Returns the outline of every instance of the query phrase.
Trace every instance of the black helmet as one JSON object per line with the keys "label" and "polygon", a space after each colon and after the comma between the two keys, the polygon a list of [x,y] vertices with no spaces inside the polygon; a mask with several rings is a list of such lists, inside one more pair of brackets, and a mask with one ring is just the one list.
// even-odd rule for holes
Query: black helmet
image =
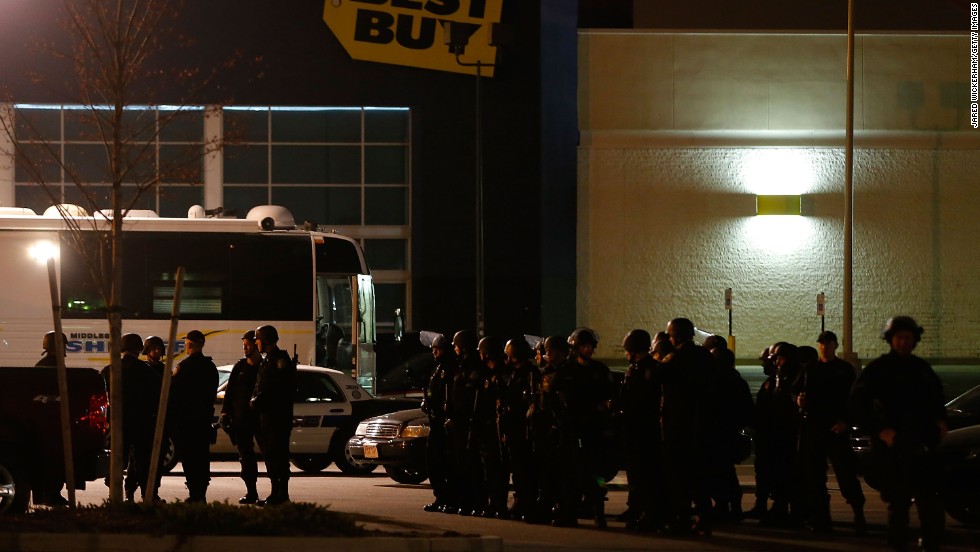
{"label": "black helmet", "polygon": [[471,330],[460,330],[453,336],[452,344],[457,347],[463,352],[475,352],[477,345],[477,335]]}
{"label": "black helmet", "polygon": [[255,338],[255,330],[248,330],[243,334],[241,338],[242,340],[246,340],[252,342],[254,342]]}
{"label": "black helmet", "polygon": [[567,340],[569,346],[574,348],[581,344],[590,344],[595,348],[599,343],[599,335],[592,329],[585,327],[578,327],[569,336]]}
{"label": "black helmet", "polygon": [[695,334],[695,327],[692,321],[686,318],[674,318],[668,324],[668,330],[673,329],[673,336],[680,340],[685,341],[693,338]]}
{"label": "black helmet", "polygon": [[703,346],[709,350],[720,349],[727,349],[728,346],[726,338],[720,335],[711,335],[704,340]]}
{"label": "black helmet", "polygon": [[533,355],[533,351],[530,345],[526,339],[521,338],[519,339],[512,339],[507,342],[505,346],[505,352],[507,347],[511,347],[511,354],[516,360],[523,361],[530,359]]}
{"label": "black helmet", "polygon": [[127,333],[122,336],[121,341],[121,350],[125,353],[129,353],[137,355],[140,354],[144,346],[143,341],[140,335],[133,333]]}
{"label": "black helmet", "polygon": [[[56,333],[53,331],[49,331],[43,336],[42,343],[42,350],[50,352],[54,352],[55,348],[55,339]],[[66,335],[62,332],[63,344],[66,345],[68,340]]]}
{"label": "black helmet", "polygon": [[155,348],[161,349],[161,351],[165,351],[165,346],[164,342],[161,337],[155,336],[149,336],[144,342],[142,354],[146,354],[150,351]]}
{"label": "black helmet", "polygon": [[435,348],[443,350],[450,350],[452,347],[452,343],[442,334],[438,334],[433,339],[430,348]]}
{"label": "black helmet", "polygon": [[261,340],[266,343],[273,344],[278,342],[279,338],[277,329],[271,325],[261,325],[255,331],[254,336],[256,340]]}
{"label": "black helmet", "polygon": [[567,338],[559,335],[548,336],[544,341],[545,350],[551,349],[560,352],[569,352],[569,344]]}
{"label": "black helmet", "polygon": [[503,346],[501,342],[497,337],[488,336],[483,338],[479,341],[477,349],[480,354],[485,355],[491,358],[499,358],[503,357]]}
{"label": "black helmet", "polygon": [[622,346],[627,352],[637,354],[648,353],[650,349],[652,340],[650,334],[646,330],[640,329],[632,329],[624,338]]}
{"label": "black helmet", "polygon": [[889,319],[882,331],[882,339],[886,341],[890,342],[895,333],[902,331],[912,331],[915,335],[916,342],[920,341],[924,330],[914,319],[908,316],[896,316]]}

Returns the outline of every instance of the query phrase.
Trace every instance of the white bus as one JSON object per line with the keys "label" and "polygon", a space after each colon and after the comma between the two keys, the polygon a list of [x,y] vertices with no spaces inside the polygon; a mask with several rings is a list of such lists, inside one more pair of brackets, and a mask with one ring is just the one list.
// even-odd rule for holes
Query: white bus
{"label": "white bus", "polygon": [[[195,328],[206,334],[205,354],[212,357],[217,365],[232,364],[242,357],[241,335],[262,324],[276,325],[280,335],[279,348],[296,354],[300,363],[336,368],[353,375],[365,388],[373,391],[374,374],[375,310],[373,282],[361,248],[353,239],[333,233],[297,228],[287,210],[273,205],[253,208],[246,219],[205,218],[200,207],[192,208],[187,219],[159,218],[151,211],[131,211],[123,221],[123,333],[168,337],[177,266],[185,267],[178,338]],[[53,327],[49,282],[45,266],[30,259],[29,251],[43,241],[59,251],[57,265],[68,366],[101,368],[109,363],[108,328],[104,302],[82,257],[72,244],[67,224],[52,208],[41,217],[26,209],[0,207],[0,366],[33,366],[41,355],[42,336]],[[93,248],[98,247],[93,224],[107,228],[107,218],[101,214],[76,219]],[[178,339],[175,349],[178,361],[183,354],[183,339]]]}

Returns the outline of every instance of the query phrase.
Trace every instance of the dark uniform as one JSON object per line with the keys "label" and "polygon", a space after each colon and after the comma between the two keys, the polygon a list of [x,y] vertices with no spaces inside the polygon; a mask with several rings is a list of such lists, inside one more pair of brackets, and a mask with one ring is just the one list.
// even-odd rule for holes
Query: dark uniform
{"label": "dark uniform", "polygon": [[448,410],[449,416],[447,423],[448,435],[453,451],[453,461],[459,470],[458,497],[459,514],[469,515],[482,511],[486,506],[486,488],[476,435],[478,423],[474,420],[478,401],[482,392],[485,379],[485,370],[475,351],[465,353],[459,360],[459,367],[453,378]]}
{"label": "dark uniform", "polygon": [[735,367],[734,353],[727,349],[716,350],[712,352],[718,360],[718,381],[717,386],[720,426],[719,452],[716,456],[718,472],[712,486],[711,495],[715,502],[715,519],[735,521],[742,518],[742,493],[735,467],[736,463],[743,461],[751,452],[751,442],[746,443],[742,430],[754,423],[755,407],[749,386]]}
{"label": "dark uniform", "polygon": [[218,384],[218,372],[211,358],[205,356],[200,352],[195,352],[179,363],[172,379],[169,404],[170,413],[168,417],[172,422],[173,437],[180,456],[191,501],[204,501],[210,478],[210,465],[209,448],[212,441],[214,406],[216,391]]}
{"label": "dark uniform", "polygon": [[[133,500],[138,487],[146,500],[146,492],[161,386],[161,378],[148,364],[132,354],[124,354],[121,360],[122,369],[123,417],[123,443],[124,457],[127,464],[124,488],[128,500]],[[111,388],[110,366],[106,366],[102,371],[102,375],[106,382],[107,388]]]}
{"label": "dark uniform", "polygon": [[662,365],[647,354],[627,369],[620,398],[621,412],[620,419],[626,457],[626,467],[628,483],[628,511],[627,520],[631,527],[642,529],[654,529],[663,522],[666,511],[662,458],[662,438],[660,420]]}
{"label": "dark uniform", "polygon": [[[508,455],[503,440],[500,409],[504,391],[513,375],[513,370],[505,364],[502,355],[502,349],[497,341],[492,338],[483,338],[492,341],[490,345],[492,361],[486,355],[484,380],[476,401],[476,413],[472,423],[478,444],[484,479],[486,483],[487,504],[484,512],[485,516],[506,518],[508,514],[507,502],[509,487],[509,466],[507,460]],[[485,344],[481,340],[481,352]]]}
{"label": "dark uniform", "polygon": [[796,497],[796,484],[793,480],[798,442],[799,414],[792,391],[792,386],[799,372],[795,362],[795,346],[782,343],[774,347],[773,357],[782,356],[787,359],[782,367],[775,367],[775,373],[764,382],[757,395],[755,427],[756,467],[757,473],[764,474],[764,488],[769,496],[756,496],[763,499],[771,497],[773,501],[771,510],[758,512],[766,525],[786,525],[791,523],[790,508]]}
{"label": "dark uniform", "polygon": [[[912,354],[902,355],[893,351],[871,362],[863,371],[857,380],[850,399],[855,422],[872,437],[872,453],[883,500],[888,504],[888,539],[893,548],[903,551],[908,544],[909,508],[914,498],[919,513],[924,550],[937,550],[940,544],[945,516],[939,496],[941,470],[935,450],[941,440],[946,418],[945,402],[941,381],[926,361]],[[894,444],[888,447],[878,436],[885,429],[894,430]]]}
{"label": "dark uniform", "polygon": [[524,519],[532,513],[537,493],[536,475],[533,463],[528,413],[536,397],[541,376],[539,369],[527,358],[513,366],[509,377],[501,391],[500,424],[505,443],[505,448],[514,486],[514,500],[512,512],[515,519]]}
{"label": "dark uniform", "polygon": [[272,487],[272,491],[267,502],[272,503],[288,501],[289,459],[289,445],[293,419],[293,405],[296,388],[296,365],[286,352],[273,345],[270,350],[265,350],[266,354],[258,369],[255,388],[250,404],[257,416],[258,426],[257,438],[264,458]]}
{"label": "dark uniform", "polygon": [[[804,366],[794,386],[794,393],[804,393],[805,401],[801,420],[798,452],[802,479],[802,502],[812,528],[819,530],[829,530],[831,521],[830,512],[830,497],[827,487],[827,458],[830,457],[842,496],[857,513],[862,511],[865,499],[857,473],[857,460],[850,444],[848,398],[856,378],[854,366],[836,356],[833,360],[814,362]],[[834,433],[833,428],[840,423],[849,429]]]}
{"label": "dark uniform", "polygon": [[257,418],[250,406],[250,401],[256,385],[258,366],[250,363],[248,358],[242,358],[232,368],[226,388],[220,419],[232,442],[236,447],[239,454],[241,469],[241,477],[246,486],[246,495],[240,502],[253,502],[257,500],[256,485],[258,475],[257,458],[254,447]]}
{"label": "dark uniform", "polygon": [[535,471],[536,495],[533,511],[527,520],[531,522],[543,523],[552,521],[553,511],[557,503],[562,483],[559,467],[563,460],[560,455],[560,423],[564,415],[563,405],[558,394],[553,387],[553,382],[558,370],[550,364],[546,364],[542,371],[530,420],[532,457]]}
{"label": "dark uniform", "polygon": [[447,508],[458,508],[458,501],[455,496],[454,464],[451,460],[451,449],[446,424],[453,380],[457,370],[457,360],[448,347],[443,348],[444,337],[440,335],[433,344],[433,350],[440,349],[440,355],[426,387],[423,408],[429,419],[429,434],[426,446],[426,457],[429,479],[434,495],[434,501],[423,508],[427,511],[442,511]]}
{"label": "dark uniform", "polygon": [[665,471],[668,475],[670,501],[668,526],[672,531],[684,533],[696,527],[691,522],[692,502],[700,525],[697,529],[708,531],[711,510],[709,485],[711,473],[715,472],[716,449],[720,433],[718,414],[716,361],[708,350],[689,341],[675,344],[675,350],[663,362],[664,376],[662,421],[663,425]]}

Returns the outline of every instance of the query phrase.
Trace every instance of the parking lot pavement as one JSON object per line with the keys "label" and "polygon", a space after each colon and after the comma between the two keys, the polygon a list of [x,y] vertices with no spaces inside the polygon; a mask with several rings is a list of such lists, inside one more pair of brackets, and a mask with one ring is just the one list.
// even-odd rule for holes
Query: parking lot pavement
{"label": "parking lot pavement", "polygon": [[[868,499],[866,511],[871,531],[867,537],[853,536],[850,509],[839,494],[831,477],[832,512],[835,522],[835,530],[832,536],[819,536],[801,531],[762,529],[755,520],[717,527],[710,538],[672,538],[626,531],[623,523],[611,518],[625,509],[627,491],[625,476],[619,476],[610,483],[606,511],[610,519],[607,530],[594,529],[589,521],[583,520],[580,528],[559,528],[515,522],[424,512],[421,507],[432,499],[429,485],[403,485],[395,483],[380,470],[375,474],[357,477],[345,476],[332,467],[322,473],[313,475],[294,472],[290,485],[290,496],[295,501],[314,502],[352,515],[371,530],[426,536],[450,534],[489,535],[503,537],[505,551],[524,552],[543,550],[551,552],[661,550],[754,550],[766,552],[831,550],[861,552],[886,550],[884,530],[885,509],[876,491],[865,488]],[[208,499],[235,503],[244,490],[234,462],[213,462]],[[947,545],[943,550],[962,551],[980,551],[980,532],[969,530],[948,518]],[[184,499],[186,492],[179,469],[163,479],[160,496],[169,501]],[[109,495],[106,487],[98,481],[77,494],[81,503],[99,504]],[[754,483],[751,465],[738,466],[738,474],[745,493],[743,504],[749,507],[753,499]],[[263,497],[269,492],[268,479],[260,478],[259,491]]]}

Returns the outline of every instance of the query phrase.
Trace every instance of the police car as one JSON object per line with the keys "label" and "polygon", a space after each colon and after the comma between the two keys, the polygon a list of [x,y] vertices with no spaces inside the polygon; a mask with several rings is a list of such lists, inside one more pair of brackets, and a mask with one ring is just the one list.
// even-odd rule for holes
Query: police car
{"label": "police car", "polygon": [[[378,415],[418,406],[420,401],[412,399],[380,399],[373,396],[349,376],[337,370],[306,365],[297,365],[293,428],[290,437],[290,452],[293,465],[304,472],[320,472],[334,462],[344,474],[357,475],[369,473],[375,469],[374,465],[355,464],[347,454],[345,445],[361,421]],[[237,458],[237,451],[227,434],[219,429],[216,441],[211,447],[212,458]],[[214,412],[215,423],[220,413],[232,365],[218,366],[219,382]],[[179,452],[171,451],[165,463],[170,469],[179,459]]]}

